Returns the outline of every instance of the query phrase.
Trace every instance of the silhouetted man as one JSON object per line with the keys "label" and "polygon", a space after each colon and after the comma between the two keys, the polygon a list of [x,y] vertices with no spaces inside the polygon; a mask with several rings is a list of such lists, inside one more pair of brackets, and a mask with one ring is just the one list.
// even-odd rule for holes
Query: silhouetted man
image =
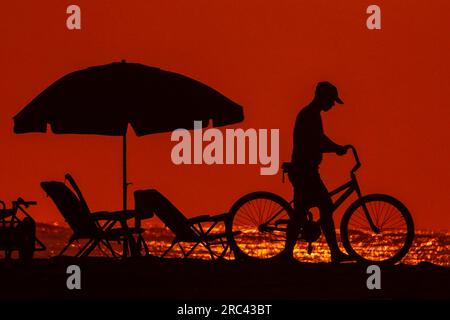
{"label": "silhouetted man", "polygon": [[312,102],[300,111],[296,119],[293,138],[294,142],[289,179],[294,189],[294,202],[295,218],[290,221],[287,232],[285,255],[291,257],[302,225],[306,220],[308,210],[313,207],[318,207],[320,211],[320,224],[331,252],[332,262],[339,262],[345,260],[349,260],[349,256],[340,251],[337,242],[332,213],[333,202],[319,174],[319,166],[322,160],[322,154],[327,152],[342,155],[346,153],[348,146],[342,146],[335,143],[324,134],[321,116],[322,111],[329,111],[337,103],[343,105],[343,101],[339,98],[337,88],[329,82],[319,82],[316,87],[315,96]]}

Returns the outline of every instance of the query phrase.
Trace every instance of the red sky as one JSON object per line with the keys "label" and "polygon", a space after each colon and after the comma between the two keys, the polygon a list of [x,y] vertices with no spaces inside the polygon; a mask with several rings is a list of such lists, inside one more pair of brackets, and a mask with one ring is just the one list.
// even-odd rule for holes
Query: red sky
{"label": "red sky", "polygon": [[[330,137],[342,144],[352,143],[359,149],[363,165],[358,175],[363,191],[388,193],[402,200],[410,209],[418,228],[450,229],[450,204],[447,200],[450,180],[448,143],[450,136],[448,125],[450,113],[448,94],[450,90],[449,23],[450,2],[444,0],[422,1],[376,1],[382,10],[382,31],[369,31],[365,24],[368,1],[321,0],[311,1],[214,0],[131,1],[21,1],[3,2],[0,14],[1,45],[0,58],[0,138],[2,150],[0,160],[0,198],[10,201],[18,196],[38,200],[39,204],[32,212],[39,221],[63,221],[38,185],[43,180],[62,180],[65,172],[71,172],[78,181],[92,210],[119,209],[121,205],[121,142],[119,138],[91,136],[70,136],[47,134],[13,135],[11,118],[40,92],[58,78],[71,71],[123,59],[159,67],[187,75],[212,86],[243,106],[246,119],[239,128],[280,128],[280,161],[290,160],[291,136],[296,113],[311,99],[315,83],[320,80],[329,80],[338,86],[345,105],[337,107],[324,116],[325,129]],[[156,188],[169,197],[187,215],[226,212],[237,198],[250,191],[267,190],[291,197],[290,185],[281,183],[280,176],[259,176],[259,166],[174,166],[170,159],[171,143],[169,133],[138,138],[132,135],[129,140],[129,178],[132,183],[130,190]],[[323,176],[330,188],[344,181],[352,164],[350,157],[330,156],[326,157],[322,168]],[[65,25],[66,7],[71,4],[80,5],[82,12],[82,31],[68,31]]]}

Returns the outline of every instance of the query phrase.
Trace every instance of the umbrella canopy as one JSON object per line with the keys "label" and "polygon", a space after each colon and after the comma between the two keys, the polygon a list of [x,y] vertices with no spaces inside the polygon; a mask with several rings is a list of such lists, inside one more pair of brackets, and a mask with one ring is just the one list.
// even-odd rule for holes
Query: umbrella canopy
{"label": "umbrella canopy", "polygon": [[46,132],[49,124],[54,134],[90,134],[116,136],[123,136],[123,206],[126,211],[127,186],[126,171],[126,138],[127,128],[130,124],[137,136],[171,131],[180,128],[192,129],[195,120],[201,120],[204,127],[208,126],[210,119],[213,126],[222,126],[240,122],[244,119],[242,107],[208,86],[183,75],[140,64],[121,62],[92,67],[67,74],[48,87],[14,117],[14,133]]}
{"label": "umbrella canopy", "polygon": [[242,107],[206,85],[183,75],[140,64],[120,62],[89,68],[68,74],[55,82],[34,99],[14,117],[14,133],[46,132],[48,123],[55,134],[92,134],[118,136],[124,136],[130,123],[137,136],[170,131],[180,128],[193,129],[193,120],[202,120],[205,127],[212,120],[212,126],[221,126],[236,123],[244,120]]}

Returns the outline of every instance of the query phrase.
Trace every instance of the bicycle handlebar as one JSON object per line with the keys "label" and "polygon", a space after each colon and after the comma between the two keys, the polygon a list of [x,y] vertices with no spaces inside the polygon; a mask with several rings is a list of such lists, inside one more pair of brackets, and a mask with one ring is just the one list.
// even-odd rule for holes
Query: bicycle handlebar
{"label": "bicycle handlebar", "polygon": [[351,174],[354,174],[361,166],[361,162],[360,162],[358,154],[355,147],[352,145],[349,146],[352,151],[356,164],[355,165],[351,170]]}
{"label": "bicycle handlebar", "polygon": [[35,201],[26,201],[22,198],[20,197],[15,201],[13,201],[13,205],[23,205],[27,208],[31,205],[37,205],[37,202]]}
{"label": "bicycle handlebar", "polygon": [[[350,150],[351,148],[353,156],[355,160],[355,164],[353,168],[352,168],[350,172],[351,176],[353,176],[356,171],[361,167],[361,163],[356,149],[353,145],[347,145]],[[290,169],[292,165],[292,163],[288,162],[286,162],[282,164],[282,180],[284,184],[284,176]]]}

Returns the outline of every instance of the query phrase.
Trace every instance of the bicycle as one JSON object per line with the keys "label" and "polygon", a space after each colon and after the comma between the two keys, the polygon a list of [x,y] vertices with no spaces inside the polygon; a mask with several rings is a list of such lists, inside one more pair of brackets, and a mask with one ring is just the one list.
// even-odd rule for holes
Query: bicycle
{"label": "bicycle", "polygon": [[[12,201],[12,204],[11,208],[7,208],[4,201],[0,200],[0,250],[5,251],[5,259],[11,259],[12,251],[17,250],[19,253],[19,259],[26,260],[32,260],[35,251],[42,251],[46,250],[46,246],[36,237],[36,225],[34,220],[26,210],[30,206],[37,205],[37,201],[26,201],[19,197],[16,201]],[[19,218],[19,213],[24,217]]]}
{"label": "bicycle", "polygon": [[[384,194],[371,194],[363,196],[355,173],[362,166],[355,148],[350,146],[356,163],[350,172],[350,180],[339,187],[329,192],[331,197],[342,193],[333,204],[333,213],[355,192],[358,198],[348,206],[341,220],[340,227],[340,235],[344,248],[351,257],[360,262],[373,262],[389,264],[393,264],[401,260],[408,253],[414,238],[414,225],[412,217],[406,206],[394,197]],[[280,196],[271,192],[259,191],[245,195],[235,202],[230,211],[230,218],[227,222],[226,227],[228,233],[240,232],[238,236],[233,236],[228,239],[236,259],[264,259],[276,257],[285,248],[274,243],[279,242],[285,242],[287,225],[294,214],[293,201],[288,202]],[[308,242],[308,253],[312,252],[312,243],[318,240],[321,234],[319,221],[314,221],[310,210],[307,215],[307,221],[301,228],[299,239]]]}

